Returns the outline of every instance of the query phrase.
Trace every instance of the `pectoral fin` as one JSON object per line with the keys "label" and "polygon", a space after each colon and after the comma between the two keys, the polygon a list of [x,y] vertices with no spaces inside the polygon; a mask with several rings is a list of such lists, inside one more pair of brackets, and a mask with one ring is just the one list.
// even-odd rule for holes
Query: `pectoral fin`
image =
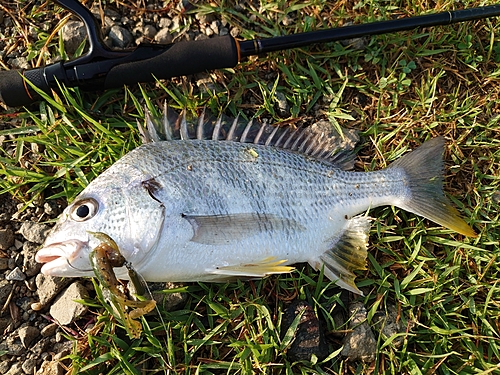
{"label": "pectoral fin", "polygon": [[225,245],[230,243],[237,242],[260,233],[275,231],[288,230],[303,231],[305,228],[298,222],[271,214],[247,213],[240,214],[218,215],[201,215],[197,216],[191,215],[182,215],[192,226],[194,231],[193,237],[191,241],[207,245]]}
{"label": "pectoral fin", "polygon": [[212,274],[219,275],[223,275],[233,277],[251,277],[260,278],[272,274],[287,273],[293,271],[295,267],[285,266],[281,265],[288,260],[278,260],[274,257],[268,257],[259,262],[255,263],[243,264],[219,267],[211,271]]}
{"label": "pectoral fin", "polygon": [[315,269],[320,270],[324,265],[324,274],[331,280],[337,282],[337,285],[358,294],[363,294],[357,287],[354,281],[356,276],[354,270],[361,270],[365,269],[367,254],[368,233],[370,228],[370,217],[358,216],[349,220],[346,227],[340,236],[334,239],[332,248],[321,255],[320,257],[309,262]]}

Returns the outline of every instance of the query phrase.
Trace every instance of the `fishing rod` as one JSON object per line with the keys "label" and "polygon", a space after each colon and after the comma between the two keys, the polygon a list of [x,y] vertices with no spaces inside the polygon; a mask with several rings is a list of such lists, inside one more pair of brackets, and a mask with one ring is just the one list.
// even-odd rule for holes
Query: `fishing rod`
{"label": "fishing rod", "polygon": [[211,70],[234,67],[243,59],[249,56],[306,46],[313,44],[331,42],[361,37],[462,22],[500,16],[500,5],[494,5],[384,21],[375,22],[269,38],[239,41],[229,35],[196,41],[189,41],[167,44],[152,44],[144,43],[131,50],[116,51],[108,48],[104,43],[98,21],[88,9],[76,0],[53,0],[57,3],[76,15],[84,22],[89,42],[88,53],[76,59],[52,64],[42,67],[23,71],[13,70],[0,72],[0,99],[9,106],[18,106],[27,105],[41,99],[32,86],[48,93],[57,89],[60,83],[70,87],[79,87],[84,90],[102,90],[175,77],[189,75]]}

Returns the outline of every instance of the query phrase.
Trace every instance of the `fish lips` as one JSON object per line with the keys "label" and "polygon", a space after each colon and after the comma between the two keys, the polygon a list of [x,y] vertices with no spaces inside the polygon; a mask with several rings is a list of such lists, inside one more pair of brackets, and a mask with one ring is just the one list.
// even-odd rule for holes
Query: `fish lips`
{"label": "fish lips", "polygon": [[78,240],[68,240],[68,241],[53,243],[45,246],[36,253],[35,260],[39,263],[46,263],[41,267],[41,272],[45,275],[64,277],[78,277],[88,275],[93,275],[93,271],[90,264],[88,251],[84,251],[88,248],[88,243]]}

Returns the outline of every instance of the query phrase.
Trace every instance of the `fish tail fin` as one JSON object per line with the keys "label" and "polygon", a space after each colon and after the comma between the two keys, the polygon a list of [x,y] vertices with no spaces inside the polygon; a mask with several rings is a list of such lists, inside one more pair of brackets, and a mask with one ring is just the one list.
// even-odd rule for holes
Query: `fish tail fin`
{"label": "fish tail fin", "polygon": [[366,269],[367,247],[371,218],[364,216],[357,216],[348,220],[344,229],[337,238],[331,238],[331,248],[317,258],[310,260],[309,264],[317,270],[322,269],[324,273],[330,280],[335,281],[338,286],[358,294],[364,295],[357,287],[355,283],[355,275],[354,271]]}
{"label": "fish tail fin", "polygon": [[409,188],[409,194],[398,202],[397,206],[415,214],[422,216],[450,229],[466,236],[473,237],[477,236],[473,229],[460,217],[459,213],[451,204],[444,194],[443,189],[443,152],[445,141],[443,137],[438,137],[428,141],[413,151],[405,155],[391,164],[388,168],[398,168],[403,169],[406,175],[406,184]]}

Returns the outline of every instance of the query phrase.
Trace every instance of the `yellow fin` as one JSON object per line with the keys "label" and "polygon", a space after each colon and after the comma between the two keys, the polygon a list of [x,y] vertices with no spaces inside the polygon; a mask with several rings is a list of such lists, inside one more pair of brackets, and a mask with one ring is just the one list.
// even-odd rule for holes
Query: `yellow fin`
{"label": "yellow fin", "polygon": [[213,274],[232,276],[263,277],[272,274],[287,273],[293,271],[295,267],[287,266],[283,266],[282,264],[287,262],[287,260],[278,260],[274,257],[268,257],[256,263],[242,264],[220,267],[212,271]]}
{"label": "yellow fin", "polygon": [[444,148],[445,141],[443,137],[437,137],[426,142],[419,147],[392,163],[388,168],[397,169],[401,169],[405,172],[404,183],[408,190],[403,198],[394,205],[417,214],[433,221],[441,225],[466,236],[473,237],[477,236],[473,229],[460,217],[459,213],[450,203],[443,193],[443,160],[442,156]]}

